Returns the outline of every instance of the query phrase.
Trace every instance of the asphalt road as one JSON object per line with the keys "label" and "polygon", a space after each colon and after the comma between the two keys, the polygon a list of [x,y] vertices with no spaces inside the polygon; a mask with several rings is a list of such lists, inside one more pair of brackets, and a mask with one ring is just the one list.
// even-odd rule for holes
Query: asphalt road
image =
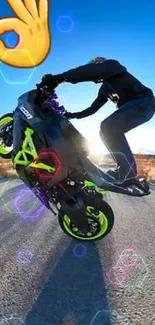
{"label": "asphalt road", "polygon": [[104,239],[95,243],[83,244],[66,236],[59,227],[57,219],[47,209],[42,207],[39,202],[19,180],[0,179],[0,311],[0,325],[114,325],[155,325],[155,192],[153,188],[150,196],[142,198],[135,198],[109,193],[105,196],[105,200],[111,205],[115,214],[115,224],[111,233]]}

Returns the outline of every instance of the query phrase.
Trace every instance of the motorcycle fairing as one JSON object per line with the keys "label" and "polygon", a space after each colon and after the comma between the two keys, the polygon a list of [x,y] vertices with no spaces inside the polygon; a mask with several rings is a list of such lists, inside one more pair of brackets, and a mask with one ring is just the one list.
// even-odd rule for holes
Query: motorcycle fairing
{"label": "motorcycle fairing", "polygon": [[[16,155],[14,159],[14,167],[16,167],[18,165],[27,166],[42,169],[46,170],[49,172],[54,172],[55,170],[55,168],[47,165],[43,163],[37,163],[34,161],[38,158],[38,154],[37,152],[33,141],[32,136],[34,133],[33,129],[27,128],[26,129],[24,132],[25,134],[25,138],[23,142],[22,149]],[[30,161],[27,156],[27,154],[33,158],[34,162],[30,162]]]}
{"label": "motorcycle fairing", "polygon": [[[14,113],[14,125],[13,152],[13,163],[15,168],[19,166],[24,167],[34,168],[38,170],[41,169],[49,172],[50,174],[55,173],[55,166],[48,164],[50,163],[45,164],[41,161],[37,161],[41,151],[54,152],[62,163],[62,167],[61,172],[52,181],[51,186],[67,177],[70,169],[74,169],[79,170],[83,173],[82,167],[78,161],[77,156],[75,153],[75,145],[71,144],[70,136],[65,136],[66,128],[67,124],[70,125],[70,122],[66,119],[60,116],[51,114],[40,114],[40,110],[34,103],[34,98],[32,101],[31,95],[35,95],[31,92],[25,94],[20,97],[19,105],[17,107]],[[32,118],[27,118],[24,113],[20,109],[21,105],[25,107],[28,112],[32,115]],[[76,130],[77,134],[79,132]],[[74,134],[74,127],[73,132]]]}

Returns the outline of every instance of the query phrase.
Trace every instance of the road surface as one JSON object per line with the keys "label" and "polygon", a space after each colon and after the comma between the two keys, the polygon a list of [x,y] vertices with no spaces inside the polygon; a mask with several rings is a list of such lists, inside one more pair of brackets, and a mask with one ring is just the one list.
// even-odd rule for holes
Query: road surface
{"label": "road surface", "polygon": [[155,325],[155,191],[152,186],[152,192],[150,196],[142,198],[136,198],[109,193],[105,196],[105,200],[110,204],[115,214],[115,225],[110,234],[99,242],[83,244],[65,235],[60,228],[56,217],[39,203],[20,180],[14,180],[0,179],[0,186],[0,317],[0,325],[114,325]]}

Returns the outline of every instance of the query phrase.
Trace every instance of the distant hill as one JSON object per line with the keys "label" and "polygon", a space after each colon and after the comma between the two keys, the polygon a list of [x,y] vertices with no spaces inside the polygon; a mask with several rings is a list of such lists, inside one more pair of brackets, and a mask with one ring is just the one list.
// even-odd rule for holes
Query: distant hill
{"label": "distant hill", "polygon": [[[138,174],[144,177],[150,181],[153,182],[155,181],[155,155],[153,154],[134,154],[134,155],[137,165]],[[98,164],[100,168],[104,168],[106,170],[109,168],[115,168],[116,166],[116,164],[110,154],[102,155],[95,155],[91,154],[90,157],[90,158],[97,166]]]}
{"label": "distant hill", "polygon": [[[135,159],[137,157],[144,157],[150,159],[155,159],[155,154],[147,153],[138,153],[134,154]],[[111,154],[107,153],[109,154],[105,154],[103,158],[104,159],[112,159]]]}

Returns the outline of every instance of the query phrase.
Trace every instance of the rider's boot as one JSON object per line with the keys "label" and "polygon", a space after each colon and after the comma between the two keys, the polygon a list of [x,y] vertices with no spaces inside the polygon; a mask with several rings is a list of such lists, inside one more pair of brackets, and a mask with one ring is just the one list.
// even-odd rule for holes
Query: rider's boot
{"label": "rider's boot", "polygon": [[114,170],[108,170],[107,173],[110,176],[116,181],[117,185],[118,185],[122,187],[126,187],[131,186],[137,187],[137,186],[142,190],[149,193],[149,185],[145,179],[144,177],[141,177],[136,174],[138,173],[134,173],[130,171],[129,173],[125,175],[125,174],[121,172],[121,168],[119,167],[118,167]]}
{"label": "rider's boot", "polygon": [[107,172],[108,175],[112,177],[116,180],[121,180],[121,177],[118,166],[117,168],[113,170],[111,169],[110,168]]}
{"label": "rider's boot", "polygon": [[121,167],[118,167],[114,169],[115,170],[109,169],[107,172],[107,174],[116,180],[116,181],[123,182],[127,180],[132,180],[137,179],[137,173],[130,170],[131,171],[125,174],[123,170],[122,171]]}

